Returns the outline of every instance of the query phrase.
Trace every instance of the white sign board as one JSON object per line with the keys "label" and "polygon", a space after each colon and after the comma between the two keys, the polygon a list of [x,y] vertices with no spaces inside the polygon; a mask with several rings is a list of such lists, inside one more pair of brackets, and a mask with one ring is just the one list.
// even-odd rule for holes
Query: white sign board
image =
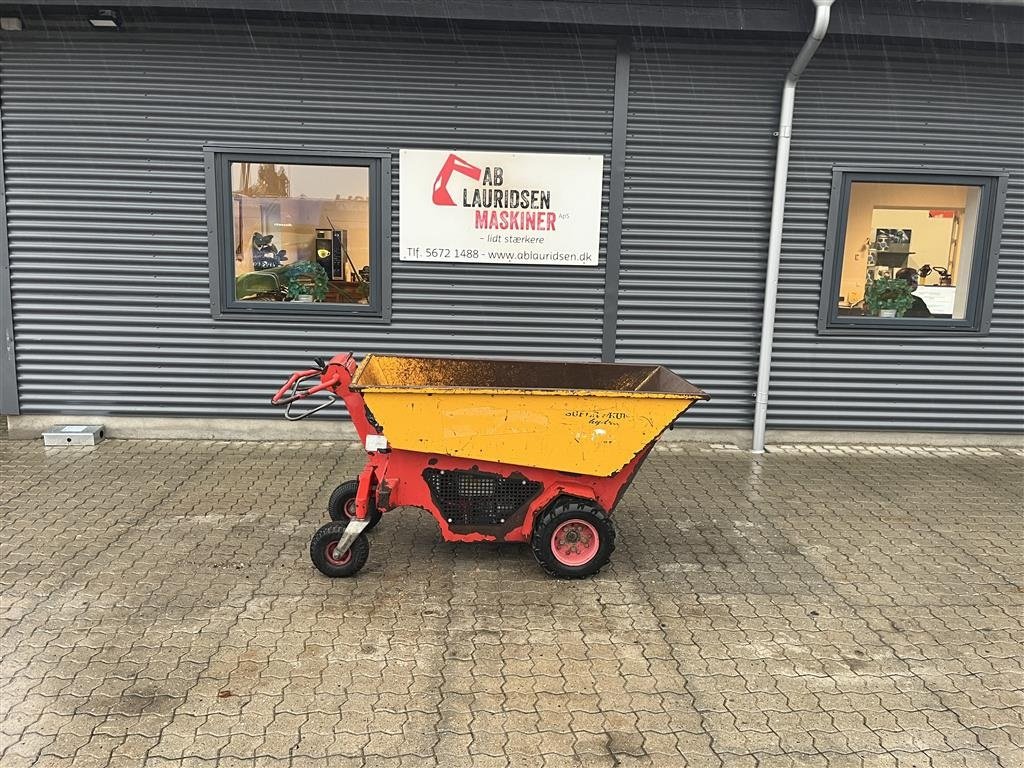
{"label": "white sign board", "polygon": [[919,286],[913,293],[924,301],[932,315],[953,315],[956,287],[934,286]]}
{"label": "white sign board", "polygon": [[581,155],[489,152],[465,150],[405,150],[400,150],[400,259],[410,261],[443,261],[597,266],[601,205],[603,162],[602,155]]}

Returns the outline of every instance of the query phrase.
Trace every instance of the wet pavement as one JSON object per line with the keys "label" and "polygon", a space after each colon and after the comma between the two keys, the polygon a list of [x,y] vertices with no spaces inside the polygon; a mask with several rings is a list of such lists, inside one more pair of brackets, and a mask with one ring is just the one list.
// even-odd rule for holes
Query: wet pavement
{"label": "wet pavement", "polygon": [[43,448],[39,443],[3,440],[0,545],[0,766],[22,766],[681,766],[1003,766],[1024,765],[1022,622],[1024,456],[1020,450],[784,446],[760,458],[729,447],[661,447],[652,454],[615,514],[619,539],[611,565],[590,581],[564,582],[546,578],[526,546],[444,544],[431,518],[413,509],[390,513],[372,534],[369,563],[356,579],[328,581],[312,568],[306,550],[334,485],[355,476],[363,453],[347,444],[107,440],[94,448]]}

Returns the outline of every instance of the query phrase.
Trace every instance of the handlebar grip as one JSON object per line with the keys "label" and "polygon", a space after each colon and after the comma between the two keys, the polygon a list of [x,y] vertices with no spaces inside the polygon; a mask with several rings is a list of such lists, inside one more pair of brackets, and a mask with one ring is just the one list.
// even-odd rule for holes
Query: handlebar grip
{"label": "handlebar grip", "polygon": [[285,404],[284,396],[291,390],[295,390],[287,402],[290,402],[308,395],[295,389],[300,380],[321,373],[313,368],[308,370],[297,372],[293,374],[271,399],[271,403],[275,405]]}
{"label": "handlebar grip", "polygon": [[304,389],[298,389],[299,383],[305,379],[321,376],[321,371],[311,369],[294,373],[271,399],[271,404],[276,406],[289,405],[294,402],[335,386],[341,378],[337,374],[311,387]]}

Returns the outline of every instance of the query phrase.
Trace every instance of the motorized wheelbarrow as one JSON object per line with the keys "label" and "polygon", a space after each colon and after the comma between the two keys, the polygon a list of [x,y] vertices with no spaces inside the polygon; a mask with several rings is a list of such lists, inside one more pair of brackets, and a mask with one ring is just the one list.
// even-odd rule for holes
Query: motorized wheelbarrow
{"label": "motorized wheelbarrow", "polygon": [[[361,570],[369,555],[368,533],[389,510],[406,506],[420,507],[435,517],[444,539],[453,542],[529,542],[541,566],[554,577],[579,578],[596,573],[609,559],[616,541],[611,514],[660,434],[705,393],[662,366],[644,365],[368,355],[358,365],[352,354],[341,354],[308,370],[296,372],[271,400],[274,405],[286,405],[286,419],[301,419],[342,399],[369,457],[357,479],[341,483],[332,494],[327,508],[332,521],[316,531],[309,546],[312,562],[329,577],[349,577]],[[302,413],[293,413],[294,403],[319,393],[328,400]]]}

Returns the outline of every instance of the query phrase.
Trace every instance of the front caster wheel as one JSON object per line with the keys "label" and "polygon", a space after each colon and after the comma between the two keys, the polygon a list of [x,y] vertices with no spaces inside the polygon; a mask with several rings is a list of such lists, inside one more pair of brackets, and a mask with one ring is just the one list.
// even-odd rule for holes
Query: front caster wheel
{"label": "front caster wheel", "polygon": [[[358,480],[345,481],[333,491],[328,503],[328,512],[331,520],[343,523],[355,518],[356,495],[358,490]],[[365,530],[367,532],[373,529],[380,522],[381,516],[371,493],[369,501],[369,524]]]}
{"label": "front caster wheel", "polygon": [[532,546],[537,560],[547,573],[555,577],[567,579],[583,578],[597,573],[608,561],[614,548],[615,532],[611,520],[598,504],[587,500],[573,498],[560,500],[539,516],[535,522],[532,537]]}
{"label": "front caster wheel", "polygon": [[369,543],[365,533],[360,533],[343,556],[335,557],[334,549],[342,537],[347,526],[347,522],[333,522],[324,525],[313,536],[310,545],[310,558],[318,570],[328,577],[337,578],[353,576],[365,565],[369,554]]}

